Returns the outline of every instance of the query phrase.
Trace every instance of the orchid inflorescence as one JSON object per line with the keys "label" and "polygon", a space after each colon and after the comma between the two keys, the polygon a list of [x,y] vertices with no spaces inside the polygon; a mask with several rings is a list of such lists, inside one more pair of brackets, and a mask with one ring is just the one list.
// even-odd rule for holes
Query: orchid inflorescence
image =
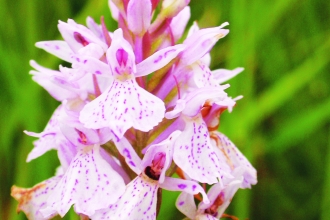
{"label": "orchid inflorescence", "polygon": [[218,27],[199,29],[196,22],[191,26],[182,44],[176,43],[181,39],[190,16],[189,0],[134,0],[108,0],[113,18],[118,21],[119,28],[112,33],[108,31],[102,17],[100,26],[91,18],[87,17],[87,28],[70,19],[66,22],[59,21],[58,28],[65,41],[45,41],[36,43],[37,46],[71,64],[71,68],[59,65],[59,70],[46,69],[31,60],[33,80],[42,86],[57,100],[61,103],[52,116],[43,132],[39,133],[24,131],[28,135],[39,138],[34,143],[34,148],[28,156],[27,161],[31,161],[52,149],[57,150],[59,160],[61,165],[54,176],[29,189],[12,186],[12,196],[19,201],[18,211],[22,211],[31,219],[48,219],[58,215],[64,217],[73,204],[75,212],[83,218],[98,219],[156,219],[161,203],[161,190],[181,191],[176,203],[177,208],[189,219],[218,219],[224,215],[224,211],[239,188],[250,188],[252,184],[256,184],[256,171],[244,156],[226,136],[218,131],[220,114],[226,110],[231,111],[240,97],[230,98],[224,90],[230,86],[222,83],[241,72],[243,67],[232,70],[218,69],[211,72],[209,52],[216,42],[228,34],[227,22]]}

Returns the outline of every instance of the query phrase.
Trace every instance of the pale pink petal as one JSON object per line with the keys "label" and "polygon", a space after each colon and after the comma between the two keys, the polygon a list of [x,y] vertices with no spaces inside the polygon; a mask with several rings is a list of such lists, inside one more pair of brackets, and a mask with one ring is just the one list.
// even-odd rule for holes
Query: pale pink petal
{"label": "pale pink petal", "polygon": [[171,30],[173,35],[174,41],[175,42],[177,42],[182,36],[184,32],[186,26],[190,18],[190,7],[188,6],[186,6],[179,14],[174,17],[173,18],[170,25]]}
{"label": "pale pink petal", "polygon": [[239,150],[225,135],[219,132],[215,131],[213,133],[212,131],[212,136],[216,136],[217,140],[215,146],[220,150],[216,153],[221,153],[225,155],[226,161],[229,166],[234,170],[238,168],[243,169],[243,173],[244,179],[241,188],[251,188],[251,185],[253,185],[257,183],[257,173],[255,169],[242,153]]}
{"label": "pale pink petal", "polygon": [[39,138],[39,140],[35,141],[34,142],[34,148],[29,154],[27,159],[27,163],[34,159],[42,155],[46,152],[52,149],[57,149],[56,144],[56,137],[59,133],[59,127],[58,118],[63,108],[61,104],[54,112],[51,117],[46,126],[43,132],[39,133],[30,132],[28,131],[24,131],[26,134],[30,136]]}
{"label": "pale pink petal", "polygon": [[62,101],[66,99],[71,99],[77,97],[77,92],[72,89],[64,88],[61,84],[60,82],[55,82],[54,77],[60,77],[64,75],[61,72],[52,70],[42,67],[39,65],[34,61],[30,61],[30,65],[36,69],[37,71],[32,70],[29,74],[33,75],[32,79],[44,88],[53,97],[58,101]]}
{"label": "pale pink petal", "polygon": [[191,180],[187,180],[169,177],[166,177],[164,182],[160,184],[160,187],[171,191],[180,191],[195,195],[199,193],[201,193],[203,198],[203,202],[207,204],[209,203],[209,199],[204,190],[197,182]]}
{"label": "pale pink petal", "polygon": [[137,65],[137,71],[135,74],[136,77],[143,76],[147,75],[163,67],[167,64],[173,59],[182,51],[185,49],[185,45],[179,44],[178,45],[167,47],[163,49],[158,51],[138,64]]}
{"label": "pale pink petal", "polygon": [[[41,214],[40,210],[47,206],[47,200],[50,195],[54,190],[55,187],[61,178],[61,176],[55,176],[38,184],[31,188],[27,189],[13,186],[11,190],[11,196],[15,198],[19,202],[17,210],[18,212],[23,211],[26,215],[28,219],[43,220],[50,219],[45,217]],[[50,218],[55,216],[57,214],[53,212],[53,214],[49,216]]]}
{"label": "pale pink petal", "polygon": [[133,79],[122,82],[115,80],[110,88],[97,98],[85,106],[80,115],[80,121],[88,128],[93,128],[95,129],[105,127],[109,127],[118,140],[122,138],[127,129],[131,127],[146,132],[150,130],[160,122],[162,121],[165,111],[165,107],[163,101],[158,98],[137,85],[136,81]]}
{"label": "pale pink petal", "polygon": [[100,148],[100,153],[103,158],[104,159],[110,164],[113,169],[114,170],[122,177],[126,185],[127,184],[131,181],[131,180],[127,173],[126,172],[120,164],[119,160],[116,158],[112,156],[108,153],[102,148]]}
{"label": "pale pink petal", "polygon": [[112,17],[115,21],[119,21],[118,20],[120,14],[119,10],[116,5],[111,1],[113,0],[108,0],[108,3]]}
{"label": "pale pink petal", "polygon": [[151,19],[152,6],[150,0],[130,0],[127,7],[127,21],[129,29],[136,35],[143,36],[145,32],[146,32],[150,25]]}
{"label": "pale pink petal", "polygon": [[217,84],[221,84],[234,77],[238,74],[242,72],[245,69],[240,67],[232,70],[222,69],[213,70],[212,73],[213,77]]}
{"label": "pale pink petal", "polygon": [[73,66],[81,71],[84,71],[85,74],[89,73],[102,76],[108,77],[112,77],[112,74],[109,65],[103,62],[98,59],[93,57],[79,56],[74,56],[80,61],[76,61],[78,62]]}
{"label": "pale pink petal", "polygon": [[44,41],[38,42],[36,43],[36,47],[43,49],[49,53],[50,53],[60,58],[61,59],[70,63],[72,63],[73,59],[71,57],[73,53],[73,52],[66,42],[65,41],[55,40],[53,41]]}
{"label": "pale pink petal", "polygon": [[125,137],[122,137],[119,142],[115,142],[115,144],[120,154],[124,157],[127,164],[136,174],[140,174],[143,170],[142,166],[141,165],[142,160],[140,159],[135,150]]}
{"label": "pale pink petal", "polygon": [[72,51],[76,53],[80,49],[89,44],[90,43],[94,43],[100,45],[103,49],[105,52],[108,47],[105,42],[104,42],[96,36],[95,36],[93,32],[86,27],[82,25],[77,24],[77,23],[70,19],[69,19],[67,23],[60,21],[59,20],[58,28],[61,33],[61,34],[64,39],[68,44],[72,50]]}
{"label": "pale pink petal", "polygon": [[192,179],[204,183],[212,184],[220,181],[226,173],[222,169],[222,163],[214,151],[210,141],[209,133],[206,125],[202,120],[201,116],[197,116],[194,120],[187,118],[185,119],[186,123],[186,126],[179,138],[176,141],[174,147],[174,153],[173,158],[176,164]]}
{"label": "pale pink petal", "polygon": [[45,217],[49,217],[52,213],[56,212],[63,217],[74,203],[75,212],[89,216],[94,214],[96,210],[108,207],[111,204],[115,203],[120,196],[125,192],[125,184],[123,180],[100,155],[98,145],[93,146],[81,148],[71,163],[70,166],[52,193],[47,202],[48,204],[46,208],[41,211]]}
{"label": "pale pink petal", "polygon": [[186,101],[181,99],[180,99],[178,100],[177,101],[175,107],[172,111],[166,112],[165,117],[168,119],[172,119],[178,117],[185,108],[186,106]]}
{"label": "pale pink petal", "polygon": [[146,219],[151,220],[156,219],[157,192],[159,187],[157,181],[152,180],[143,173],[137,177],[129,183],[126,187],[126,191],[119,199],[115,204],[111,205],[106,209],[101,210],[97,211],[95,215],[91,216],[91,218],[96,220],[109,219],[116,220],[123,219],[121,220],[136,219]]}
{"label": "pale pink petal", "polygon": [[207,100],[211,103],[217,101],[223,100],[227,98],[227,93],[223,90],[228,87],[222,86],[224,87],[205,87],[197,89],[196,89],[192,92],[190,92],[185,98],[186,102],[185,109],[181,112],[185,115],[188,116],[193,117],[200,113],[200,111],[203,106]]}
{"label": "pale pink petal", "polygon": [[88,28],[92,31],[94,35],[98,37],[98,38],[103,40],[105,42],[104,36],[102,30],[101,26],[95,22],[93,18],[89,16],[88,16],[86,20],[86,24]]}
{"label": "pale pink petal", "polygon": [[191,194],[184,192],[182,192],[179,196],[176,201],[176,206],[178,210],[186,216],[191,219],[195,219],[197,212],[196,213],[197,209],[194,199],[194,196]]}
{"label": "pale pink petal", "polygon": [[78,55],[88,57],[88,56],[93,57],[99,59],[105,54],[105,52],[101,46],[95,43],[89,43],[89,44],[83,47],[77,51],[77,53]]}
{"label": "pale pink petal", "polygon": [[193,63],[198,60],[206,54],[220,38],[222,38],[228,34],[230,30],[224,29],[221,28],[225,26],[229,23],[225,23],[221,25],[221,26],[213,28],[208,28],[199,30],[185,40],[183,44],[187,46],[187,48],[184,52],[181,57],[181,62],[186,65],[189,65]]}

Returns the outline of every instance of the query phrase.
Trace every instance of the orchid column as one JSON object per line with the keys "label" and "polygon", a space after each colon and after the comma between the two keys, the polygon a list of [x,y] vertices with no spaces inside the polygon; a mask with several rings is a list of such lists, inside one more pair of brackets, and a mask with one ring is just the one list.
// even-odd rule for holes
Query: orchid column
{"label": "orchid column", "polygon": [[[209,52],[217,41],[228,34],[227,21],[219,27],[200,29],[195,22],[189,30],[186,39],[182,39],[182,44],[176,43],[181,39],[190,16],[189,0],[111,0],[109,4],[113,18],[118,21],[119,28],[112,33],[108,31],[102,17],[100,26],[91,17],[87,18],[87,27],[79,24],[70,19],[66,22],[59,22],[58,27],[64,41],[50,41],[38,42],[36,46],[70,63],[71,67],[59,66],[59,70],[51,70],[38,65],[35,61],[31,61],[33,80],[42,86],[60,103],[43,131],[39,134],[25,130],[25,134],[39,138],[34,143],[34,148],[28,156],[27,161],[35,159],[51,149],[57,150],[60,165],[54,176],[28,189],[12,186],[12,196],[19,202],[18,211],[23,211],[29,219],[49,219],[57,215],[64,217],[72,205],[75,212],[83,218],[100,219],[156,219],[161,206],[161,190],[182,191],[176,203],[178,209],[190,219],[220,219],[238,188],[249,188],[257,182],[255,169],[226,136],[218,131],[221,113],[226,110],[231,111],[241,97],[231,98],[224,90],[230,86],[222,83],[241,72],[243,68],[228,70],[222,69],[211,71],[209,67],[210,61]],[[199,201],[198,208],[195,201]]]}

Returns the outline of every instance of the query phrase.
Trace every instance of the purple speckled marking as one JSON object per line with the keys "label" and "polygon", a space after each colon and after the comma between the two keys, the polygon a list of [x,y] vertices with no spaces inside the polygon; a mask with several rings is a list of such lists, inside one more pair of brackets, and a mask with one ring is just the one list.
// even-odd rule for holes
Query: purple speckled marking
{"label": "purple speckled marking", "polygon": [[131,159],[131,156],[129,150],[126,148],[124,148],[123,152],[124,156],[125,156],[130,159]]}
{"label": "purple speckled marking", "polygon": [[170,50],[166,52],[165,51],[164,57],[166,58],[168,54],[176,51],[175,49],[172,49]]}
{"label": "purple speckled marking", "polygon": [[179,204],[179,206],[181,206],[186,202],[183,201],[182,200]]}
{"label": "purple speckled marking", "polygon": [[154,63],[158,63],[161,59],[162,61],[163,56],[162,58],[162,55],[158,55],[160,56],[158,57],[154,60]]}
{"label": "purple speckled marking", "polygon": [[188,186],[185,184],[180,184],[177,186],[181,189],[184,189]]}

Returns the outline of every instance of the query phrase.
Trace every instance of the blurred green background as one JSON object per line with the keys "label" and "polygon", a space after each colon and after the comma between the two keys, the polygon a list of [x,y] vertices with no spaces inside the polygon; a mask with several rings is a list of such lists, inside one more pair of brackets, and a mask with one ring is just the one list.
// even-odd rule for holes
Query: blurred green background
{"label": "blurred green background", "polygon": [[[249,159],[258,171],[258,184],[250,190],[239,190],[226,213],[245,219],[330,219],[330,87],[330,1],[322,0],[278,0],[274,1],[252,0],[212,0],[206,1],[192,0],[190,5],[192,14],[190,24],[196,19],[201,27],[216,26],[227,20],[230,24],[230,34],[225,38],[220,40],[212,51],[212,68],[226,68],[245,67],[245,71],[230,81],[231,87],[227,90],[231,96],[244,95],[244,99],[240,101],[232,113],[223,113],[220,130],[229,136]],[[25,219],[24,213],[16,214],[17,202],[10,197],[10,188],[13,184],[24,187],[29,187],[53,175],[59,163],[54,150],[29,163],[24,162],[33,146],[33,139],[23,134],[23,130],[42,131],[53,111],[59,105],[44,90],[31,80],[29,60],[34,59],[44,66],[56,69],[60,63],[60,60],[35,47],[35,42],[44,40],[61,39],[57,27],[57,21],[73,18],[79,23],[85,24],[85,19],[90,14],[97,22],[103,14],[110,31],[114,31],[117,27],[111,18],[106,0],[58,0],[54,1],[32,0],[0,0],[0,71],[1,75],[0,86],[0,126],[1,136],[0,159],[1,163],[0,174],[1,182],[0,219]],[[174,202],[177,194],[164,192],[163,203],[159,219],[178,219],[182,216],[174,209]],[[65,219],[76,219],[71,212]]]}

